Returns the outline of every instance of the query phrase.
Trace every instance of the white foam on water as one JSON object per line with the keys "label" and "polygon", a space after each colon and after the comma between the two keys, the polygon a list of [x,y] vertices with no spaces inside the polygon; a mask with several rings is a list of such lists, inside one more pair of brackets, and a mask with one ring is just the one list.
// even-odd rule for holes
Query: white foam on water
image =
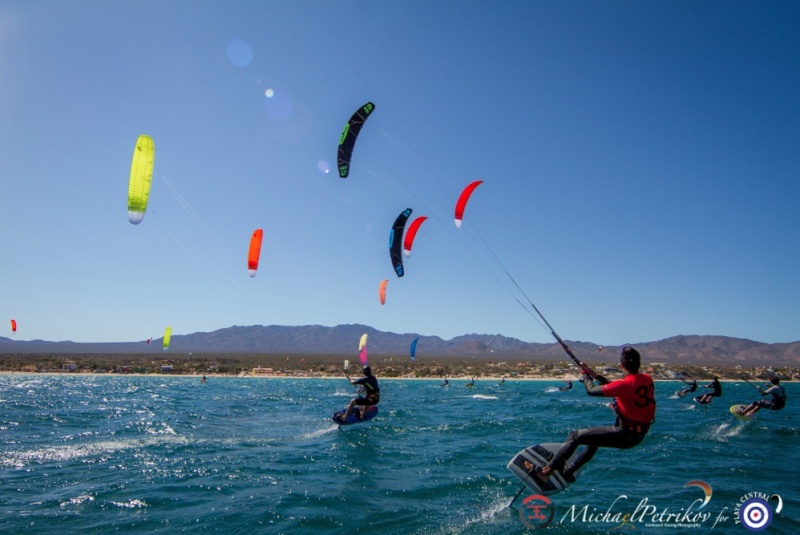
{"label": "white foam on water", "polygon": [[127,502],[118,502],[112,501],[111,504],[123,508],[140,508],[147,507],[147,505],[144,501],[137,499],[132,499]]}
{"label": "white foam on water", "polygon": [[724,422],[715,427],[712,432],[713,438],[720,441],[727,441],[729,438],[737,436],[741,433],[745,426],[745,422],[741,422],[737,425],[733,425],[729,422]]}
{"label": "white foam on water", "polygon": [[463,527],[464,528],[478,524],[483,524],[494,521],[496,516],[501,513],[507,513],[513,511],[507,507],[509,506],[510,499],[498,490],[494,500],[490,503],[486,509],[481,510],[477,516],[468,519]]}
{"label": "white foam on water", "polygon": [[331,422],[331,425],[309,433],[304,434],[299,437],[301,439],[307,439],[319,437],[339,430],[339,426]]}
{"label": "white foam on water", "polygon": [[135,449],[140,449],[152,446],[167,444],[184,444],[188,443],[186,438],[175,435],[160,435],[143,439],[127,439],[111,441],[101,441],[89,443],[48,447],[25,451],[9,452],[0,459],[0,467],[10,467],[21,468],[36,463],[58,462]]}
{"label": "white foam on water", "polygon": [[90,502],[94,501],[94,497],[90,495],[81,495],[79,496],[60,503],[60,506],[63,507],[70,505],[80,505],[86,502]]}

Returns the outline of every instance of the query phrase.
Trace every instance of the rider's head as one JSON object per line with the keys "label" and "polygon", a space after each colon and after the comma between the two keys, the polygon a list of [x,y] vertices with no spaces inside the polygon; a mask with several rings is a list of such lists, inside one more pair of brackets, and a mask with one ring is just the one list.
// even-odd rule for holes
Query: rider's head
{"label": "rider's head", "polygon": [[641,358],[639,352],[630,346],[625,346],[622,350],[620,358],[620,363],[629,373],[638,373],[641,363]]}

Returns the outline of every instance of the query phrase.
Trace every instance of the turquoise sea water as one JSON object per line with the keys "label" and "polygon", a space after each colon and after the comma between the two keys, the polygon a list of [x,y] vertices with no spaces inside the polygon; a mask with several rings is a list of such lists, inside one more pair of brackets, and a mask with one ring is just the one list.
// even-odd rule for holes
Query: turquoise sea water
{"label": "turquoise sea water", "polygon": [[[0,380],[0,533],[224,533],[229,534],[276,533],[304,534],[339,533],[504,534],[540,532],[565,533],[748,533],[734,512],[750,495],[763,496],[772,519],[765,533],[800,533],[800,488],[799,475],[800,386],[788,383],[788,407],[780,412],[762,410],[754,421],[741,423],[729,413],[729,405],[758,398],[757,390],[745,383],[724,383],[723,397],[706,407],[696,407],[690,398],[673,398],[682,383],[657,382],[658,419],[644,443],[631,451],[601,449],[572,488],[549,497],[550,505],[523,491],[512,508],[506,507],[522,485],[506,468],[507,461],[522,448],[538,442],[561,442],[570,430],[614,421],[606,399],[587,397],[581,385],[568,392],[555,391],[563,382],[477,381],[475,388],[464,388],[465,381],[453,381],[445,389],[436,381],[383,380],[380,414],[369,423],[339,429],[328,417],[346,404],[355,390],[343,380],[227,378],[211,377],[205,385],[190,377],[1,375]],[[700,482],[708,485],[711,499],[700,509],[706,495]]]}

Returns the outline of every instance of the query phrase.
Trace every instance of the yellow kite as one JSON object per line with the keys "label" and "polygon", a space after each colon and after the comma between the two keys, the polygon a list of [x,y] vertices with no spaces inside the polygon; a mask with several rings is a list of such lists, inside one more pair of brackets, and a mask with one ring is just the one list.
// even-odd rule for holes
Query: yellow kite
{"label": "yellow kite", "polygon": [[137,224],[141,222],[145,213],[149,197],[151,186],[154,163],[154,143],[152,137],[145,135],[140,135],[137,141],[131,164],[128,197],[128,216],[130,223]]}
{"label": "yellow kite", "polygon": [[165,332],[163,340],[163,351],[167,351],[169,347],[171,336],[172,328],[171,326],[167,326],[165,330]]}

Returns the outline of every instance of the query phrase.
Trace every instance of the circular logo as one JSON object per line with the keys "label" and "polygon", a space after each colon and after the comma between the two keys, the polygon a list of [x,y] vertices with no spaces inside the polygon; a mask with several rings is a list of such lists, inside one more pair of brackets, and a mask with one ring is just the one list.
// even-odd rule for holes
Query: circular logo
{"label": "circular logo", "polygon": [[751,531],[763,531],[770,525],[772,518],[772,511],[766,501],[760,498],[751,498],[742,504],[740,510],[740,521],[744,527]]}
{"label": "circular logo", "polygon": [[553,519],[555,512],[552,502],[544,495],[535,494],[527,497],[523,500],[523,504],[519,511],[520,520],[528,527],[534,529],[539,529],[547,527]]}

